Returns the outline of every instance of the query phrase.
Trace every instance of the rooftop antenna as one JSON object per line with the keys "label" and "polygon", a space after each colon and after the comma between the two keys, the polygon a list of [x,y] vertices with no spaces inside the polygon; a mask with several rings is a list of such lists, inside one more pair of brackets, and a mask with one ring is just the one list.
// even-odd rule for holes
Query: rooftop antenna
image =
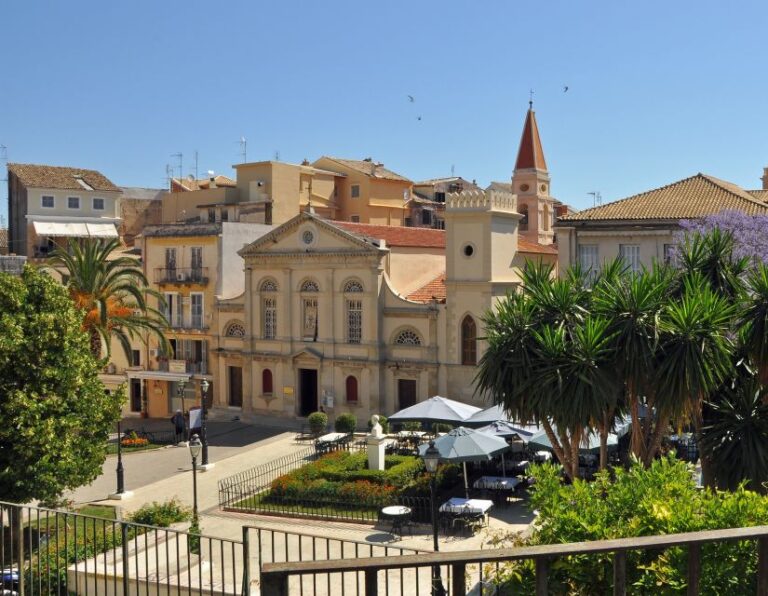
{"label": "rooftop antenna", "polygon": [[247,141],[245,137],[241,136],[239,141],[240,147],[240,152],[242,160],[241,164],[242,163],[247,163]]}
{"label": "rooftop antenna", "polygon": [[[8,155],[7,146],[0,144],[0,160],[2,169],[2,173],[3,177],[0,181],[4,183],[4,188],[7,188],[7,169]],[[2,214],[0,214],[0,228],[6,228],[6,223],[5,216]],[[6,195],[5,205],[8,204]]]}
{"label": "rooftop antenna", "polygon": [[168,187],[169,191],[172,190],[173,170],[172,166],[167,163],[165,167],[165,183]]}
{"label": "rooftop antenna", "polygon": [[592,196],[593,200],[593,207],[602,205],[602,200],[601,193],[598,191],[587,192],[588,195]]}
{"label": "rooftop antenna", "polygon": [[194,175],[196,181],[198,178],[198,163],[199,157],[198,150],[194,150]]}
{"label": "rooftop antenna", "polygon": [[453,163],[451,166],[451,177],[454,177],[455,166]]}
{"label": "rooftop antenna", "polygon": [[183,154],[180,152],[171,155],[171,157],[174,157],[178,159],[179,179],[180,180],[182,179],[183,175]]}
{"label": "rooftop antenna", "polygon": [[274,154],[274,160],[276,161],[280,161],[280,155],[279,150],[276,150]]}

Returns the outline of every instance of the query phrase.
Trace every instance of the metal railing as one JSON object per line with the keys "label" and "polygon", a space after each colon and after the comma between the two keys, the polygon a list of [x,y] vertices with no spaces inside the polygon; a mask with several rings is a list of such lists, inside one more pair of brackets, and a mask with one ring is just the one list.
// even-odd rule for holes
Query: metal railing
{"label": "metal railing", "polygon": [[[469,584],[473,589],[479,586],[482,594],[493,593],[501,586],[495,584],[489,569],[511,561],[533,561],[535,566],[535,595],[542,596],[550,594],[549,571],[558,558],[609,553],[613,553],[612,590],[614,595],[625,595],[627,591],[627,553],[633,551],[655,551],[682,547],[687,549],[687,592],[690,596],[699,595],[702,572],[702,546],[734,541],[756,541],[756,593],[760,595],[768,594],[768,526],[751,527],[578,543],[412,555],[405,555],[394,559],[385,557],[332,561],[265,563],[261,569],[261,592],[273,596],[286,596],[296,593],[297,581],[302,586],[301,594],[316,594],[302,588],[315,575],[338,577],[344,586],[349,581],[362,583],[364,596],[388,595],[392,593],[386,587],[381,592],[382,578],[393,571],[436,570],[448,596],[466,596]],[[407,593],[429,593],[431,581],[427,585],[411,584]]]}
{"label": "metal railing", "polygon": [[247,550],[241,541],[207,536],[170,528],[162,528],[68,511],[61,511],[0,502],[0,593],[4,589],[22,595],[76,594],[113,595],[162,594],[242,594],[244,584],[249,586],[249,567],[243,564]]}
{"label": "metal railing", "polygon": [[154,283],[175,284],[207,284],[209,280],[207,267],[201,267],[185,268],[178,267],[174,268],[155,268]]}

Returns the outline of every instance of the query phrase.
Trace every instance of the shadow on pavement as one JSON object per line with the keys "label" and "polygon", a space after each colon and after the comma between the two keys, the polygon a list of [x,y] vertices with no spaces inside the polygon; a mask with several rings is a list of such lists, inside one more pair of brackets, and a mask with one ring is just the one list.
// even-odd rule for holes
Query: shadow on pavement
{"label": "shadow on pavement", "polygon": [[[285,428],[274,426],[259,426],[236,421],[208,420],[207,425],[207,436],[209,445],[219,447],[243,447],[288,431],[293,432],[291,421],[287,421]],[[122,428],[150,432],[173,432],[173,426],[169,418],[141,418],[131,417],[122,419]]]}

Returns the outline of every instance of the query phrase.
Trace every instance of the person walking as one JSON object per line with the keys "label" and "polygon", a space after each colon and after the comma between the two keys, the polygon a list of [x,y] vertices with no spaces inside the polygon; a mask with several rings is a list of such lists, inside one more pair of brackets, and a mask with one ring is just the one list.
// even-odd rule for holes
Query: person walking
{"label": "person walking", "polygon": [[181,410],[177,409],[171,420],[174,426],[176,444],[184,440],[185,422],[184,416]]}

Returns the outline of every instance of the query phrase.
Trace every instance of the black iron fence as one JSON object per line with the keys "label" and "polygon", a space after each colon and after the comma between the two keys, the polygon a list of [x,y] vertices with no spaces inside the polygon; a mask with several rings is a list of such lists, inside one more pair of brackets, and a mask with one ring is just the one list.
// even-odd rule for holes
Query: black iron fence
{"label": "black iron fence", "polygon": [[0,502],[0,570],[2,574],[0,589],[21,595],[84,594],[136,595],[143,594],[242,594],[244,585],[250,585],[249,566],[243,564],[247,550],[241,541],[190,533],[181,529],[161,528],[68,511],[59,511]]}

